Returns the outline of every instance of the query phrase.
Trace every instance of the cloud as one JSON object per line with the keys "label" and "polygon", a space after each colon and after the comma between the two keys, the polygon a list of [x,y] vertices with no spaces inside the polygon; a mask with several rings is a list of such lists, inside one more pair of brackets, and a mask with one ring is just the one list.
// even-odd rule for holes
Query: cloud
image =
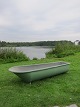
{"label": "cloud", "polygon": [[80,31],[80,11],[80,0],[59,0],[54,1],[56,0],[5,0],[0,0],[0,40],[11,41],[32,41],[49,40],[61,40],[63,39],[70,40],[74,41],[76,39],[80,39],[80,35],[79,37]]}

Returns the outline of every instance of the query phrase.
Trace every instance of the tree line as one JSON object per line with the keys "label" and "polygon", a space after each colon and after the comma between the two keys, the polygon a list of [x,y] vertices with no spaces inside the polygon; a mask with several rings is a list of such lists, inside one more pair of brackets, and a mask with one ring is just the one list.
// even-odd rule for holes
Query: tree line
{"label": "tree line", "polygon": [[[27,46],[54,46],[59,43],[63,44],[67,43],[71,44],[75,44],[73,42],[64,40],[62,41],[45,41],[31,42],[10,42],[0,41],[0,47],[14,47]],[[79,44],[80,46],[80,41]]]}

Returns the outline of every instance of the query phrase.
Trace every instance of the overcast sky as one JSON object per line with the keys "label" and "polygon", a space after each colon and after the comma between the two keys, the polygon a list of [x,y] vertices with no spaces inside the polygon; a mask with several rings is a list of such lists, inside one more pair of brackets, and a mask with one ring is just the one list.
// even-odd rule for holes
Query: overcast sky
{"label": "overcast sky", "polygon": [[7,41],[12,42],[10,41],[16,42],[16,41],[20,42],[27,41],[25,42],[36,41],[45,41],[52,40],[50,41],[59,40],[69,40],[71,41],[80,40],[80,0],[0,0],[0,40],[3,41]]}

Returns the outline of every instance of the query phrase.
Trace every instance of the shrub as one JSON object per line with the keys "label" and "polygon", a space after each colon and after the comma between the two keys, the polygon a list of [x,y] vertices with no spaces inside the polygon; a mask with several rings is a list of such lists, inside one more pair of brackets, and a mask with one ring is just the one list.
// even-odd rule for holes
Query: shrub
{"label": "shrub", "polygon": [[30,60],[29,59],[23,52],[19,51],[14,48],[0,48],[0,61],[5,62],[11,62],[24,61],[24,60],[26,61]]}
{"label": "shrub", "polygon": [[59,43],[57,44],[56,44],[55,48],[50,51],[51,52],[46,53],[46,57],[48,58],[52,57],[56,57],[59,58],[71,55],[73,55],[78,52],[80,52],[80,46],[79,45],[77,46],[73,44],[66,43],[64,44]]}
{"label": "shrub", "polygon": [[33,60],[38,60],[38,58],[34,57]]}

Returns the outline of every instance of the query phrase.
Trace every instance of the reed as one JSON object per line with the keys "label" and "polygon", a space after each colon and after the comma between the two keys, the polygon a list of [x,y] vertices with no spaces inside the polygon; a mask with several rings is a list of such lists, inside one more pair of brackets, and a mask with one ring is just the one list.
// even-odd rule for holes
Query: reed
{"label": "reed", "polygon": [[28,61],[30,59],[21,51],[19,51],[14,48],[0,48],[0,63],[13,62],[22,61],[26,61],[24,60]]}
{"label": "reed", "polygon": [[54,48],[50,51],[47,53],[46,54],[47,59],[48,58],[53,57],[61,58],[66,56],[73,55],[78,52],[80,52],[80,45],[76,45],[67,43],[63,44],[59,43],[57,44],[56,44],[55,48]]}

